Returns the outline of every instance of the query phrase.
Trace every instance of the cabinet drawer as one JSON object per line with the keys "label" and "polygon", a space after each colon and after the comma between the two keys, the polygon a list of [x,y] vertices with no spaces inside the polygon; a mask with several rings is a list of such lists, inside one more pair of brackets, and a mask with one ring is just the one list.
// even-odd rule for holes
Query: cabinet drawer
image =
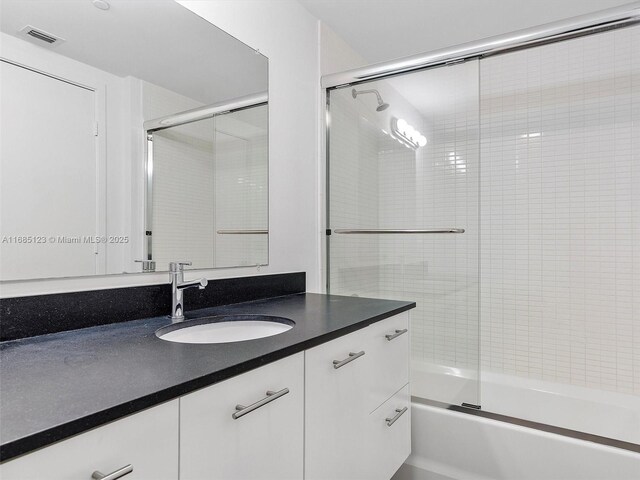
{"label": "cabinet drawer", "polygon": [[371,366],[373,362],[373,358],[369,349],[370,345],[369,334],[367,327],[308,350],[305,352],[306,370],[308,381],[306,385],[307,392],[311,399],[323,398],[328,395],[332,402],[336,404],[356,404],[360,407],[364,406],[367,386],[371,377]]}
{"label": "cabinet drawer", "polygon": [[366,478],[373,480],[389,480],[400,467],[410,454],[411,450],[410,426],[411,422],[411,408],[409,386],[407,385],[369,415],[367,426],[367,442],[369,454],[369,471]]}
{"label": "cabinet drawer", "polygon": [[[299,353],[180,398],[180,480],[243,480],[258,479],[265,480],[300,479],[303,475],[304,367],[304,353]],[[244,412],[236,409],[237,404],[245,406]],[[268,396],[267,391],[276,393]]]}
{"label": "cabinet drawer", "polygon": [[91,479],[93,472],[98,471],[104,474],[109,474],[128,465],[133,466],[133,471],[123,476],[124,480],[178,480],[178,400],[174,400],[111,423],[10,461],[0,465],[0,477],[4,480],[32,480],[45,478],[49,480]]}
{"label": "cabinet drawer", "polygon": [[404,386],[409,382],[409,312],[404,312],[376,323],[368,327],[369,345],[369,350],[373,361],[372,366],[372,378],[370,384],[367,402],[368,412],[372,412]]}
{"label": "cabinet drawer", "polygon": [[[306,351],[305,356],[305,480],[351,480],[366,479],[366,473],[362,467],[368,459],[366,449],[361,448],[366,440],[366,424],[368,412],[366,408],[367,388],[370,377],[370,365],[373,359],[367,349],[368,339],[368,327]],[[359,353],[363,351],[366,353],[358,357],[349,357],[350,353]],[[334,365],[334,361],[343,361],[352,358],[350,362]]]}

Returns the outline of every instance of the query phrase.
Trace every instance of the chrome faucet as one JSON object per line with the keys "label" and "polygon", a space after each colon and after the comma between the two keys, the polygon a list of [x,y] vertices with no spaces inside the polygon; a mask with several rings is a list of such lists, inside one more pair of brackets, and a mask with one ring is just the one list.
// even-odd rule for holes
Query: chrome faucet
{"label": "chrome faucet", "polygon": [[202,290],[206,287],[208,283],[207,279],[203,278],[197,280],[186,282],[184,280],[184,266],[193,264],[190,262],[169,262],[170,276],[170,280],[172,288],[172,308],[171,319],[173,323],[184,321],[183,289],[197,287]]}

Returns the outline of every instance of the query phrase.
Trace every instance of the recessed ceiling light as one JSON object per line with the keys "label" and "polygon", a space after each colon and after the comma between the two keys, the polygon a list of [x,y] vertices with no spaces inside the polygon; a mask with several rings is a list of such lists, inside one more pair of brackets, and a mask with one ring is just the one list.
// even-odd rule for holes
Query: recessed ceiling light
{"label": "recessed ceiling light", "polygon": [[97,8],[104,11],[109,10],[110,6],[110,4],[105,0],[92,0],[93,5]]}

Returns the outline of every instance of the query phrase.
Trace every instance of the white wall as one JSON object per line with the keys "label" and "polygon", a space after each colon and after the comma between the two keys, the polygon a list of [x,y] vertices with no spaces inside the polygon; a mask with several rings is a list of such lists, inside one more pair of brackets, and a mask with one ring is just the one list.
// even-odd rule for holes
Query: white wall
{"label": "white wall", "polygon": [[[297,271],[307,271],[307,290],[316,292],[320,287],[319,277],[321,228],[318,219],[320,209],[318,195],[319,67],[317,20],[294,0],[268,2],[253,0],[213,0],[208,1],[185,1],[181,3],[237,38],[269,57],[270,155],[269,173],[270,251],[269,266],[260,268],[242,268],[211,270],[197,273],[212,278]],[[3,297],[160,283],[167,281],[167,274],[132,274],[2,284],[0,293]],[[133,204],[139,203],[140,192],[133,190]],[[134,186],[141,171],[133,170]]]}
{"label": "white wall", "polygon": [[324,22],[319,22],[320,60],[320,67],[321,75],[326,75],[356,68],[367,64],[368,62]]}

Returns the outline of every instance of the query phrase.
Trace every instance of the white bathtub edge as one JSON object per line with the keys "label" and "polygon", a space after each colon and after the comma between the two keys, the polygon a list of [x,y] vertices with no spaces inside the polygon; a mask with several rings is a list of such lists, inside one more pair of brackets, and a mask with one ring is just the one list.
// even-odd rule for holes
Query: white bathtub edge
{"label": "white bathtub edge", "polygon": [[412,437],[413,452],[405,463],[424,472],[424,476],[412,476],[412,480],[425,480],[429,478],[428,472],[461,480],[494,480],[501,479],[538,480],[542,478],[548,479],[579,480],[611,478],[618,480],[632,480],[640,469],[640,454],[630,451],[499,421],[413,402],[412,407]]}

